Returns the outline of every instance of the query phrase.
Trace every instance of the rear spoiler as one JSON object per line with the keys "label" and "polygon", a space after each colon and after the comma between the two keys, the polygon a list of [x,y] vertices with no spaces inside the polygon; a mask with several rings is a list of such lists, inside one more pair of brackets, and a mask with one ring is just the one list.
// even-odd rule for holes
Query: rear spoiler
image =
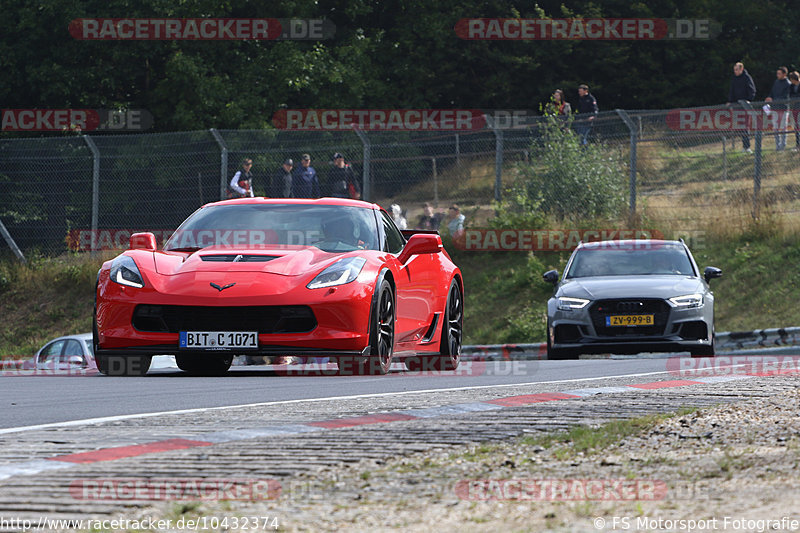
{"label": "rear spoiler", "polygon": [[411,229],[407,229],[405,230],[400,230],[402,235],[406,240],[415,234],[426,234],[439,235],[439,230]]}

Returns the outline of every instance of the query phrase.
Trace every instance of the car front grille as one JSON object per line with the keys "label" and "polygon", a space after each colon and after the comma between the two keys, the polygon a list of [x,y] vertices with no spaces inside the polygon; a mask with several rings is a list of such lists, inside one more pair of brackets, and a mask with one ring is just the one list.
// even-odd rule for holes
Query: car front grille
{"label": "car front grille", "polygon": [[314,315],[309,306],[195,306],[157,305],[143,305],[136,306],[133,314],[132,325],[136,330],[146,332],[163,332],[176,333],[182,331],[256,331],[263,334],[270,333],[299,333],[311,331],[318,325]]}
{"label": "car front grille", "polygon": [[[602,337],[651,336],[663,336],[669,316],[670,308],[665,301],[658,299],[641,299],[631,298],[629,299],[617,299],[599,300],[593,303],[589,311],[590,316],[597,335]],[[606,317],[613,315],[650,315],[654,315],[654,326],[606,326]]]}

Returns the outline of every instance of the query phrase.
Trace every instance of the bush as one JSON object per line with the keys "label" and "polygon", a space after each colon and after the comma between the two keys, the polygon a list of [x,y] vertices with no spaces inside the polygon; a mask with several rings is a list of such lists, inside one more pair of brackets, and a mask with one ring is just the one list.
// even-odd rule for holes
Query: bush
{"label": "bush", "polygon": [[501,207],[512,212],[531,212],[536,210],[559,219],[569,218],[575,220],[591,218],[616,217],[620,215],[625,205],[625,168],[599,144],[581,145],[579,136],[572,130],[570,121],[552,115],[545,117],[541,124],[541,137],[531,150],[532,162],[517,164],[515,182],[511,189],[508,202]]}

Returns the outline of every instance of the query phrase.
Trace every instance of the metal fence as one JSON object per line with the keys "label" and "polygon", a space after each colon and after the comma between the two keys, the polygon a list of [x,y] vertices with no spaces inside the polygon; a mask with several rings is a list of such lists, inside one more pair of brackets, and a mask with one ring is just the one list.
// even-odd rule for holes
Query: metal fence
{"label": "metal fence", "polygon": [[[245,157],[253,159],[254,191],[263,195],[284,159],[310,153],[324,190],[333,152],[341,152],[363,180],[364,198],[384,205],[399,203],[413,228],[425,202],[433,203],[439,211],[451,203],[461,204],[477,223],[519,178],[522,165],[531,169],[524,179],[533,180],[548,170],[541,167],[542,141],[544,117],[528,117],[502,128],[489,117],[484,127],[462,132],[219,130],[123,135],[90,135],[0,140],[0,224],[23,250],[38,249],[45,253],[57,253],[75,245],[76,230],[171,230],[200,205],[224,197],[225,187]],[[598,151],[611,166],[626,199],[619,220],[635,215],[667,229],[700,229],[720,221],[737,224],[768,213],[790,215],[800,210],[800,190],[795,169],[798,159],[796,117],[800,107],[795,100],[772,104],[768,114],[762,102],[679,110],[616,110],[598,113],[590,128],[587,149]],[[577,121],[567,130],[582,134]],[[785,136],[786,149],[780,149]]]}

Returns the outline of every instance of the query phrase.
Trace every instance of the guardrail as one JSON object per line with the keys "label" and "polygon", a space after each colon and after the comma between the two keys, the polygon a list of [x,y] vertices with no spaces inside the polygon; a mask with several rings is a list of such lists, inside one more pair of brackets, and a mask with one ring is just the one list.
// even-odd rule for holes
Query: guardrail
{"label": "guardrail", "polygon": [[[800,345],[800,327],[790,327],[788,328],[775,328],[745,331],[723,332],[716,334],[716,351],[720,352],[750,348],[765,348]],[[482,361],[525,359],[547,359],[546,350],[546,343],[521,343],[514,344],[464,345],[462,349],[462,360],[468,361],[473,360]]]}

